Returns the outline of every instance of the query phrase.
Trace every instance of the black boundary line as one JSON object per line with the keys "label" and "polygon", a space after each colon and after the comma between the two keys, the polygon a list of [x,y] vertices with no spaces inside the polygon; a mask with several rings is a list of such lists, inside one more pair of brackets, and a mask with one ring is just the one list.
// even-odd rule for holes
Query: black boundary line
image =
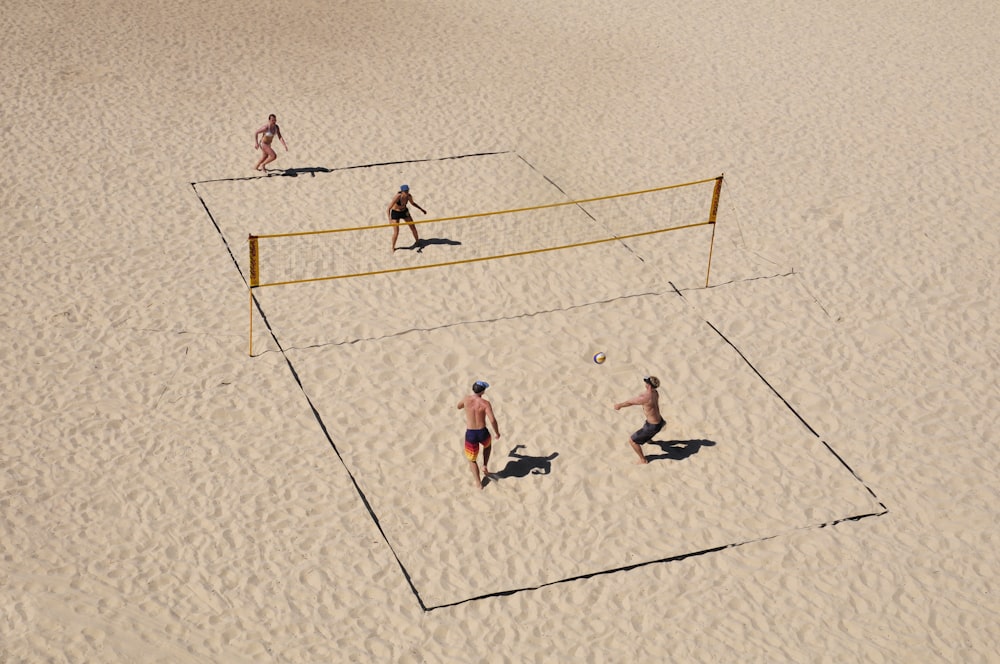
{"label": "black boundary line", "polygon": [[[424,610],[428,611],[451,607],[474,601],[496,597],[507,596],[526,591],[535,590],[550,586],[614,573],[627,571],[654,564],[674,562],[748,544],[765,541],[779,537],[785,533],[778,534],[722,545],[701,550],[634,564],[572,576],[538,585],[488,593],[461,600],[429,607]],[[817,524],[791,529],[796,530],[831,527],[846,521],[856,521],[873,516],[880,516],[888,512],[885,506],[872,491],[829,444],[820,439],[823,444],[839,460],[879,503],[883,511],[848,516]],[[743,353],[710,322],[704,321],[730,345],[765,384],[796,416],[809,431],[818,438],[820,437],[749,361]],[[518,153],[520,159],[565,196],[570,197],[561,187]],[[681,299],[686,299],[680,290],[672,282],[668,281],[671,288]],[[623,241],[623,246],[642,262],[646,261]],[[581,206],[576,206],[596,223],[601,223]]]}
{"label": "black boundary line", "polygon": [[764,383],[785,405],[796,417],[815,437],[820,438],[819,435],[791,405],[756,368],[747,358],[741,350],[737,347],[714,325],[709,321],[705,321],[707,325],[713,329],[729,346],[733,348],[736,352],[752,370]]}
{"label": "black boundary line", "polygon": [[[456,327],[460,327],[540,316],[561,312],[567,312],[578,309],[607,304],[621,300],[642,297],[663,295],[655,291],[647,291],[627,294],[599,300],[570,305],[562,307],[484,319],[466,320],[447,323],[430,327],[418,327],[401,330],[376,337],[367,337],[320,343],[316,343],[305,346],[291,346],[286,350],[307,350],[335,346],[353,345],[358,343],[371,342],[378,342],[408,334],[429,332]],[[261,354],[274,351],[263,351]]]}
{"label": "black boundary line", "polygon": [[[293,376],[309,406],[326,439],[342,464],[364,506],[397,563],[413,594],[422,610],[428,611],[409,573],[386,534],[378,517],[371,504],[333,440],[322,417],[309,397],[293,364],[283,349],[280,350]],[[281,347],[276,337],[272,331],[272,337],[275,341]]]}
{"label": "black boundary line", "polygon": [[[323,419],[306,391],[299,375],[271,326],[258,300],[251,292],[253,301],[267,328],[290,370],[323,434],[343,466],[364,506],[397,563],[421,609],[426,612],[495,597],[502,597],[555,585],[621,572],[629,571],[649,565],[674,562],[748,544],[766,541],[782,535],[778,534],[713,547],[701,550],[599,571],[576,575],[538,585],[493,592],[439,605],[426,606],[411,577],[385,532],[380,521],[371,504],[333,440]],[[848,521],[857,521],[867,517],[884,515],[889,511],[872,490],[827,442],[819,439],[824,445],[879,503],[884,511],[848,516],[803,528],[824,528]],[[754,372],[814,436],[820,437],[789,403],[763,376],[733,343],[709,321],[705,321],[744,361]],[[243,280],[247,283],[228,241],[197,188],[198,184],[217,182],[259,179],[255,177],[243,177],[192,182],[192,188],[220,236]],[[404,163],[413,163],[510,153],[511,151],[481,153],[433,159],[410,160],[352,166],[320,172],[331,172]],[[518,154],[519,158],[565,195],[562,189]],[[675,293],[683,299],[683,295],[672,282],[668,282]],[[587,211],[580,208],[583,212],[596,221]]]}
{"label": "black boundary line", "polygon": [[619,567],[581,574],[544,583],[539,585],[494,592],[448,603],[429,607],[425,610],[429,612],[441,608],[448,608],[475,601],[496,597],[509,596],[520,592],[537,590],[547,587],[621,572],[625,572],[652,565],[676,562],[750,544],[757,543],[779,538],[789,533],[802,530],[819,529],[830,527],[849,521],[858,521],[865,518],[884,515],[888,510],[880,512],[873,512],[837,518],[831,521],[789,529],[780,533],[712,547],[700,550],[642,562]]}
{"label": "black boundary line", "polygon": [[[600,300],[589,301],[557,308],[526,312],[518,314],[482,319],[463,320],[427,327],[417,327],[400,330],[378,336],[360,337],[328,342],[319,342],[301,346],[288,346],[285,350],[305,350],[335,346],[343,346],[366,342],[376,342],[413,333],[429,332],[454,327],[509,320],[566,311],[593,306],[597,306],[628,298],[665,295],[664,291],[651,291],[631,293]],[[674,293],[683,298],[685,291],[695,291],[712,289],[737,283],[746,283],[757,280],[784,277],[794,273],[789,273],[729,281],[723,284],[711,285],[707,289],[703,287],[679,289],[671,281],[667,282]],[[261,355],[276,351],[267,350],[259,353]]]}
{"label": "black boundary line", "polygon": [[321,167],[288,168],[281,171],[276,170],[264,175],[253,175],[237,177],[210,179],[192,182],[192,185],[225,182],[247,181],[275,177],[297,177],[301,173],[307,173],[315,176],[316,173],[331,173],[359,169],[373,168],[383,166],[440,161],[505,154],[511,154],[511,150],[472,153],[440,157],[392,161],[352,165],[333,168]]}
{"label": "black boundary line", "polygon": [[[888,512],[888,509],[875,493],[833,447],[818,434],[804,419],[796,410],[753,365],[742,351],[715,326],[711,322],[706,320],[706,324],[716,332],[722,340],[732,348],[764,383],[785,405],[798,419],[852,475],[872,496],[882,508],[882,512],[864,516],[880,516]],[[848,519],[856,520],[863,517],[848,517]]]}
{"label": "black boundary line", "polygon": [[[398,565],[421,609],[428,611],[409,573],[386,534],[378,517],[371,504],[332,438],[322,417],[309,396],[296,369],[273,329],[258,300],[251,290],[252,300],[266,327],[288,367],[294,380],[299,387],[309,407],[323,434],[343,466],[364,506]],[[196,183],[191,183],[194,190],[219,234],[244,282],[249,286],[230,247],[228,242],[207,205],[197,190]]]}
{"label": "black boundary line", "polygon": [[232,248],[229,243],[227,238],[221,229],[210,209],[197,188],[198,183],[192,182],[191,186],[209,218],[223,242],[223,243],[244,283],[249,289],[249,283],[245,274],[243,274],[238,261],[236,258]]}
{"label": "black boundary line", "polygon": [[[549,183],[569,200],[573,200],[566,191],[545,174],[540,171],[532,164],[526,160],[523,156],[518,153],[517,156],[527,165]],[[619,240],[620,244],[641,262],[646,263],[645,259],[633,249],[623,240]],[[579,203],[578,203],[574,205],[593,221],[598,224],[604,225]]]}

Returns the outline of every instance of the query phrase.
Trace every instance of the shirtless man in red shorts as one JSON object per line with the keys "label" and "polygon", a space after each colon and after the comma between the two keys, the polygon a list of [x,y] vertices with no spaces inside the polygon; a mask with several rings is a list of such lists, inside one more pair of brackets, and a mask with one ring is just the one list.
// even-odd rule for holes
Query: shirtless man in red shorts
{"label": "shirtless man in red shorts", "polygon": [[463,397],[459,402],[457,408],[466,410],[467,429],[465,436],[465,454],[475,481],[475,486],[479,489],[483,488],[482,480],[477,462],[479,447],[483,448],[483,476],[489,476],[488,463],[491,452],[491,436],[486,424],[487,417],[497,438],[502,437],[490,402],[481,395],[490,385],[484,381],[476,381],[472,387],[472,394]]}

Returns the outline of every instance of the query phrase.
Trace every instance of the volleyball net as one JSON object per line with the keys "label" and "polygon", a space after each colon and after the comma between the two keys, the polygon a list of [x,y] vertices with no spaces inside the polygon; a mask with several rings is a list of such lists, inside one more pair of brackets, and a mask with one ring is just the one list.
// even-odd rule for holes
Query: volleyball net
{"label": "volleyball net", "polygon": [[[715,224],[722,181],[719,177],[623,193],[508,209],[402,222],[249,236],[249,272],[251,288],[256,288],[352,278],[495,260],[614,242],[625,243],[633,239]],[[398,246],[407,257],[403,261],[390,250],[390,239],[394,230],[399,230]],[[710,243],[706,282],[710,270]],[[421,238],[414,242],[413,229]]]}
{"label": "volleyball net", "polygon": [[[709,283],[719,201],[723,175],[712,178],[616,194],[570,200],[552,200],[563,192],[536,186],[536,191],[549,193],[549,203],[423,219],[411,208],[419,241],[415,241],[409,223],[383,223],[249,236],[250,352],[253,356],[254,300],[260,289],[311,283],[300,295],[266,299],[274,321],[298,320],[296,336],[313,334],[311,344],[334,335],[323,321],[350,325],[349,339],[376,337],[390,329],[422,329],[455,321],[438,298],[456,296],[456,280],[470,279],[493,292],[484,298],[482,290],[475,295],[476,304],[461,305],[479,319],[529,313],[623,296],[625,291],[648,292],[650,281],[662,282],[665,274],[688,280],[704,266],[705,286]],[[712,234],[679,234],[680,241],[663,242],[665,233],[710,226]],[[444,267],[422,279],[406,279],[404,273]],[[393,231],[398,230],[397,252],[390,249]],[[516,201],[516,191],[505,191],[506,201]],[[373,310],[372,302],[385,311]],[[513,262],[513,268],[498,267]]]}

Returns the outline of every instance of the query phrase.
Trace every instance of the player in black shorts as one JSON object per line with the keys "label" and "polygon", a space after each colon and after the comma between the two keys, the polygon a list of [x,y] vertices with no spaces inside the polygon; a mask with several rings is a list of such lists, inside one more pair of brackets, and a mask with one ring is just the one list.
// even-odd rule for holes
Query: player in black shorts
{"label": "player in black shorts", "polygon": [[665,423],[660,413],[658,403],[659,395],[657,389],[661,383],[656,376],[647,376],[642,379],[646,387],[643,393],[629,400],[613,404],[616,411],[624,407],[639,405],[643,406],[646,421],[640,429],[631,434],[628,443],[640,458],[639,464],[648,464],[647,460],[640,445],[651,441],[654,436],[662,429]]}
{"label": "player in black shorts", "polygon": [[397,249],[396,244],[399,231],[398,223],[401,221],[407,222],[413,234],[415,247],[420,247],[420,239],[416,227],[412,222],[412,218],[408,206],[411,202],[415,207],[425,214],[426,212],[413,198],[409,191],[409,185],[403,184],[388,206],[387,213],[389,220],[393,225],[393,231],[391,248],[394,253]]}

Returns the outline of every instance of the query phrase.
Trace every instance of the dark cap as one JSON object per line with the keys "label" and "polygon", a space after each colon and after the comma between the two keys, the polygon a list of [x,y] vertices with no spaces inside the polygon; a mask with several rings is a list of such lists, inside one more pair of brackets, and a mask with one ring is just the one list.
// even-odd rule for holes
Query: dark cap
{"label": "dark cap", "polygon": [[647,376],[642,379],[645,383],[656,389],[660,386],[660,381],[657,377],[653,376]]}

